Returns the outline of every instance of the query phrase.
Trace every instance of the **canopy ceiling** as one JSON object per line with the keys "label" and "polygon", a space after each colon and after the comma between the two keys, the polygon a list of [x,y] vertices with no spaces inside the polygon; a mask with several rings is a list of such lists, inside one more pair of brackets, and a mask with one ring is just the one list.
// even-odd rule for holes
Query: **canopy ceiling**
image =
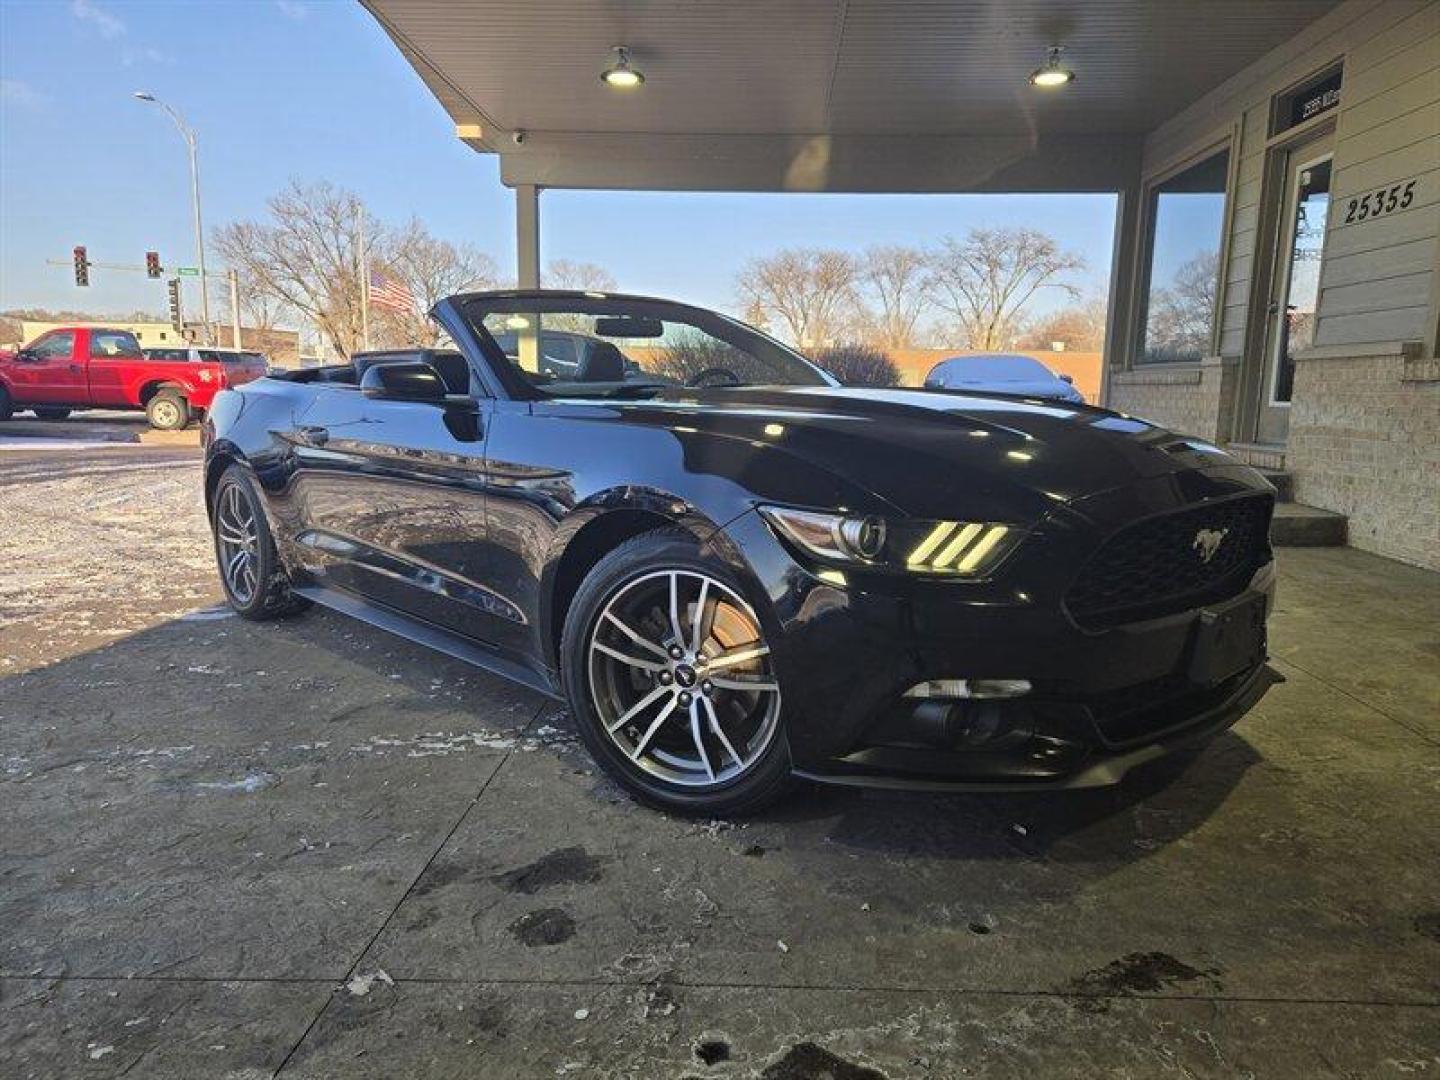
{"label": "canopy ceiling", "polygon": [[[1082,141],[1093,148],[1124,147],[1329,11],[1334,0],[632,0],[363,0],[474,147],[504,154],[506,181],[625,187],[669,186],[834,187],[837,171],[870,173],[855,157],[898,150],[907,158],[919,136],[936,137],[939,152],[1049,146],[1062,159]],[[1026,81],[1052,44],[1061,44],[1077,80],[1059,91],[1038,91]],[[614,45],[625,45],[647,82],[633,92],[610,89],[598,80]],[[795,155],[818,152],[826,163],[795,176]],[[882,163],[875,186],[905,181]]]}

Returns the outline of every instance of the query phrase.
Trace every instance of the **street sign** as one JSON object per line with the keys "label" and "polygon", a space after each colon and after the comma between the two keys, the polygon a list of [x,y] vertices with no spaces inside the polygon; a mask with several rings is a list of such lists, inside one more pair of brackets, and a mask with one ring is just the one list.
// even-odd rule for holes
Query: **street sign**
{"label": "street sign", "polygon": [[179,276],[187,276],[194,277],[199,276],[199,269],[194,267],[182,267],[175,268],[175,273]]}

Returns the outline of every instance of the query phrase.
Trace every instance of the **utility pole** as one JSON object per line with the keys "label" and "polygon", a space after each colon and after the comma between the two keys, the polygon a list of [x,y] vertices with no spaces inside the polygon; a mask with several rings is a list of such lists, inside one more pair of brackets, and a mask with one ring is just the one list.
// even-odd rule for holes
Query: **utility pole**
{"label": "utility pole", "polygon": [[232,269],[227,272],[230,300],[233,337],[233,347],[238,350],[242,348],[238,276],[238,272]]}
{"label": "utility pole", "polygon": [[136,91],[133,96],[142,101],[158,105],[166,111],[175,123],[186,143],[189,157],[193,218],[197,259],[200,281],[205,343],[212,344],[208,286],[205,258],[202,221],[196,136],[193,130],[188,126],[179,112],[147,91]]}
{"label": "utility pole", "polygon": [[370,336],[370,307],[368,257],[366,238],[366,218],[364,207],[360,206],[357,211],[358,228],[359,232],[357,245],[359,261],[360,283],[360,297],[362,312],[362,340],[364,349],[369,350],[371,345]]}

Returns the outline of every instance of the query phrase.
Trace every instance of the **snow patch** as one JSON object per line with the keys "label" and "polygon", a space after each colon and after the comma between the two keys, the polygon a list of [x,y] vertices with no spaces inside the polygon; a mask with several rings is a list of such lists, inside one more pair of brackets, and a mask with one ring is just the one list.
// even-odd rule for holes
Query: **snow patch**
{"label": "snow patch", "polygon": [[197,782],[196,786],[200,788],[219,791],[253,793],[272,786],[279,782],[279,778],[276,774],[263,770],[248,774],[239,780],[227,781]]}
{"label": "snow patch", "polygon": [[377,982],[390,986],[394,985],[393,979],[382,969],[378,969],[374,972],[362,975],[358,973],[346,983],[346,987],[353,996],[366,996]]}

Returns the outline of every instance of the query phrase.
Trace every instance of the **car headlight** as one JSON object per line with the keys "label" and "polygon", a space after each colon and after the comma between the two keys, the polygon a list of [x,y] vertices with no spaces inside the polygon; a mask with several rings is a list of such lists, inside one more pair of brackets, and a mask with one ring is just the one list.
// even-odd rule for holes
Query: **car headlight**
{"label": "car headlight", "polygon": [[764,505],[759,512],[780,535],[809,554],[824,561],[872,566],[902,572],[974,579],[986,576],[1019,544],[1028,530],[1014,524],[986,522],[890,520],[870,515],[858,516]]}

